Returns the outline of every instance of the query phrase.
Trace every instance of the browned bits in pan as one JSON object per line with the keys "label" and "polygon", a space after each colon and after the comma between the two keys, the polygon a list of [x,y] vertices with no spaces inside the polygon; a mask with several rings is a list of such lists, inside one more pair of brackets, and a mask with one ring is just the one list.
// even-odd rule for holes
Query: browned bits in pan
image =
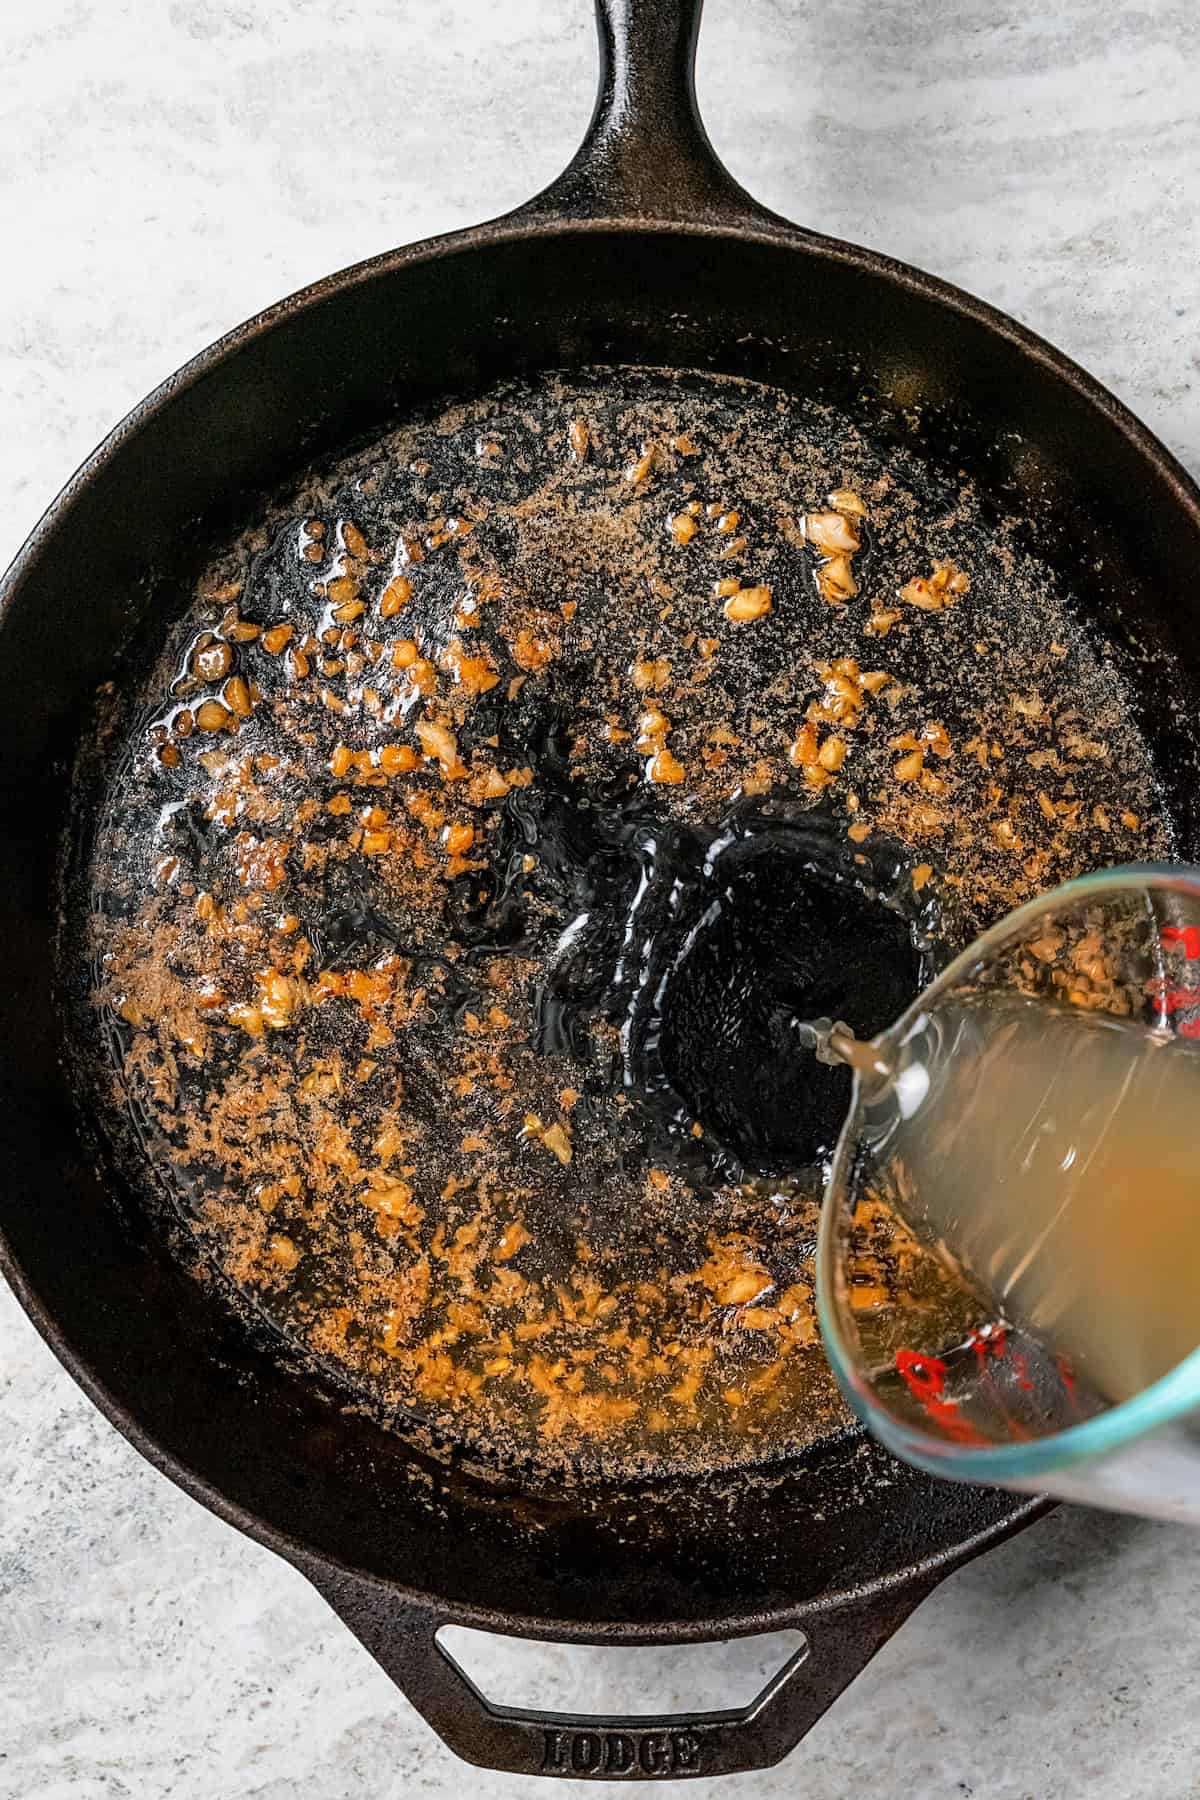
{"label": "browned bits in pan", "polygon": [[209,700],[201,704],[196,710],[195,717],[196,723],[203,732],[216,733],[227,729],[235,722],[232,713],[220,702]]}
{"label": "browned bits in pan", "polygon": [[222,700],[231,712],[243,718],[248,718],[254,709],[248,684],[242,676],[233,676],[224,685],[222,692]]}
{"label": "browned bits in pan", "polygon": [[841,555],[852,554],[860,548],[860,537],[848,519],[839,512],[832,511],[805,515],[803,522],[805,534],[810,542],[819,550],[829,555]]}
{"label": "browned bits in pan", "polygon": [[647,779],[654,784],[677,785],[685,781],[685,770],[673,753],[668,747],[664,746],[653,753],[647,767]]}
{"label": "browned bits in pan", "polygon": [[788,749],[788,759],[795,768],[802,772],[806,786],[818,790],[828,785],[833,773],[820,759],[821,741],[816,727],[810,722],[802,726]]}
{"label": "browned bits in pan", "polygon": [[822,598],[831,605],[841,605],[854,598],[860,590],[853,569],[852,558],[862,545],[859,520],[865,517],[866,507],[858,494],[851,489],[836,489],[829,496],[831,510],[803,515],[797,528],[799,536],[810,543],[819,553],[821,558],[815,573],[817,588]]}
{"label": "browned bits in pan", "polygon": [[456,780],[465,778],[467,771],[459,756],[456,736],[445,725],[427,720],[421,720],[416,724],[415,731],[426,757],[436,760],[445,779]]}
{"label": "browned bits in pan", "polygon": [[841,604],[857,595],[858,586],[853,574],[850,558],[844,555],[829,557],[817,570],[816,577],[818,588],[823,598],[832,604]]}
{"label": "browned bits in pan", "polygon": [[669,719],[658,708],[651,708],[639,715],[636,748],[643,754],[655,751],[663,746],[667,734],[671,728]]}
{"label": "browned bits in pan", "polygon": [[241,619],[235,609],[222,620],[220,628],[223,634],[238,643],[251,643],[260,636],[260,627],[255,623]]}
{"label": "browned bits in pan", "polygon": [[[201,597],[206,601],[223,605],[237,600],[243,590],[243,584],[240,579],[224,580],[215,579],[202,581],[200,589]],[[237,616],[235,608],[233,616]]]}
{"label": "browned bits in pan", "polygon": [[338,576],[327,583],[325,590],[326,597],[335,609],[357,602],[358,582],[350,576]]}
{"label": "browned bits in pan", "polygon": [[635,688],[641,692],[650,691],[659,692],[669,683],[671,672],[671,664],[664,658],[635,661],[631,666],[630,671]]}
{"label": "browned bits in pan", "polygon": [[624,469],[624,479],[630,484],[636,486],[645,482],[654,467],[656,456],[655,446],[651,443],[643,445],[640,454]]}
{"label": "browned bits in pan", "polygon": [[513,660],[520,669],[533,674],[542,670],[553,660],[557,652],[555,639],[523,625],[517,632],[511,651]]}
{"label": "browned bits in pan", "polygon": [[899,599],[923,611],[937,612],[944,609],[970,589],[970,578],[951,562],[943,561],[935,564],[933,572],[929,578],[917,577],[899,589]]}
{"label": "browned bits in pan", "polygon": [[770,587],[764,584],[743,588],[739,588],[725,600],[724,609],[726,617],[735,623],[746,623],[762,618],[772,610],[773,601]]}
{"label": "browned bits in pan", "polygon": [[554,1122],[547,1127],[536,1114],[525,1114],[521,1133],[524,1138],[541,1144],[563,1165],[569,1164],[573,1153],[569,1134],[562,1123]]}
{"label": "browned bits in pan", "polygon": [[899,782],[912,782],[919,779],[924,767],[924,751],[918,748],[901,757],[893,766],[893,773]]}
{"label": "browned bits in pan", "polygon": [[198,679],[207,682],[220,681],[233,666],[233,653],[229,645],[221,640],[213,639],[198,646],[191,659],[192,670]]}
{"label": "browned bits in pan", "polygon": [[269,1248],[272,1259],[284,1269],[290,1271],[295,1269],[300,1260],[300,1253],[296,1245],[289,1237],[282,1235],[273,1235],[270,1240]]}
{"label": "browned bits in pan", "polygon": [[[781,821],[824,820],[846,866],[895,854],[897,904],[930,908],[940,954],[1035,890],[1113,856],[1162,852],[1152,785],[1113,672],[1093,655],[1045,570],[987,524],[969,492],[927,505],[908,449],[878,450],[835,416],[739,382],[609,370],[548,377],[418,424],[318,478],[214,565],[142,693],[125,696],[138,751],[113,778],[94,871],[108,904],[91,914],[98,1004],[121,1022],[114,1073],[120,1092],[169,1146],[161,1173],[206,1258],[300,1351],[318,1358],[390,1423],[522,1467],[626,1473],[772,1461],[845,1421],[816,1342],[810,1252],[820,1190],[816,1172],[774,1169],[764,1187],[713,1168],[721,1128],[709,1095],[686,1096],[661,1142],[625,1065],[623,990],[607,1013],[575,998],[573,979],[615,980],[597,920],[642,951],[634,899],[653,844],[665,882],[684,846],[736,815],[769,837]],[[943,600],[933,609],[896,598],[916,577]],[[543,1054],[560,1004],[571,1024]],[[872,1278],[871,1306],[887,1305],[887,1281]]]}
{"label": "browned bits in pan", "polygon": [[486,656],[470,655],[464,649],[460,640],[454,639],[447,647],[445,654],[445,665],[458,685],[468,694],[473,696],[488,692],[499,684],[500,676]]}
{"label": "browned bits in pan", "polygon": [[419,760],[411,745],[385,744],[379,749],[379,758],[380,766],[386,774],[390,776],[410,771],[417,767]]}
{"label": "browned bits in pan", "polygon": [[412,582],[407,576],[397,575],[389,581],[380,598],[379,609],[382,618],[387,619],[397,615],[412,597]]}
{"label": "browned bits in pan", "polygon": [[931,582],[923,578],[915,578],[899,590],[899,597],[908,604],[927,611],[940,611],[945,603],[944,597],[933,587]]}

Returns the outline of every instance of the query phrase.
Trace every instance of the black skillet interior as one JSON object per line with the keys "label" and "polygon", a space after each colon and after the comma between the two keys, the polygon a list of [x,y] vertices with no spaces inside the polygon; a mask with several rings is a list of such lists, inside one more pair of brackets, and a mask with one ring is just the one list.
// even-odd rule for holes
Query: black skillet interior
{"label": "black skillet interior", "polygon": [[[414,1686],[422,1679],[396,1647],[406,1604],[428,1625],[449,1618],[533,1634],[653,1641],[752,1631],[862,1598],[875,1609],[811,1717],[941,1573],[1024,1520],[1034,1503],[928,1482],[851,1433],[769,1479],[557,1495],[483,1486],[453,1468],[433,1468],[366,1419],[342,1414],[179,1266],[132,1191],[113,1189],[77,1127],[54,1003],[55,923],[49,903],[78,730],[126,638],[151,610],[178,607],[211,548],[316,460],[445,394],[471,393],[521,371],[594,362],[645,363],[734,373],[887,415],[910,443],[962,468],[1006,512],[1017,512],[1121,662],[1183,855],[1200,841],[1190,711],[1200,693],[1200,647],[1189,624],[1200,538],[1195,490],[1160,447],[1073,366],[986,309],[884,259],[797,231],[756,210],[710,159],[689,92],[697,7],[680,2],[655,13],[606,9],[609,61],[590,145],[559,189],[509,220],[370,263],[280,306],[204,356],[139,409],[65,491],[6,577],[1,631],[8,677],[0,806],[0,987],[7,1026],[0,1038],[0,1212],[9,1278],[59,1356],[142,1453],[225,1517],[293,1559],[355,1616],[355,1629]],[[456,1731],[462,1753],[527,1769],[535,1752]],[[778,1743],[704,1769],[769,1760],[790,1746]],[[427,1693],[424,1708],[452,1736],[445,1697]]]}

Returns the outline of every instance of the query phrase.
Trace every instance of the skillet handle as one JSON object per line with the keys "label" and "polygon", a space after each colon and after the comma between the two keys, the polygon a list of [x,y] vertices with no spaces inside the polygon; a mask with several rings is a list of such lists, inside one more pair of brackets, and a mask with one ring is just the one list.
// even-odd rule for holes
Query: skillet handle
{"label": "skillet handle", "polygon": [[593,116],[582,144],[563,174],[511,218],[611,219],[780,228],[787,223],[761,206],[729,175],[714,151],[698,112],[694,81],[696,47],[703,0],[595,0],[599,47],[599,84]]}
{"label": "skillet handle", "polygon": [[446,1745],[466,1762],[494,1771],[579,1779],[677,1779],[732,1774],[771,1766],[785,1758],[898,1627],[934,1583],[895,1594],[871,1595],[804,1619],[805,1643],[747,1707],[703,1714],[620,1717],[550,1713],[493,1705],[437,1641],[437,1630],[454,1619],[396,1597],[394,1591],[365,1577],[309,1567],[304,1572]]}

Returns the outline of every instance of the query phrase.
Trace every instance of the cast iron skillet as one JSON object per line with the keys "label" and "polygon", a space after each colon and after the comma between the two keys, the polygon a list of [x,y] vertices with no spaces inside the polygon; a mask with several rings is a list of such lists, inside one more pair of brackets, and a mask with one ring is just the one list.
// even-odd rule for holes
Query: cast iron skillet
{"label": "cast iron skillet", "polygon": [[[819,391],[850,409],[865,390],[919,416],[999,508],[1024,513],[1038,548],[1071,584],[1132,685],[1181,853],[1197,854],[1195,764],[1181,718],[1200,699],[1200,650],[1189,626],[1200,547],[1200,494],[1161,446],[1098,384],[1027,331],[946,285],[869,252],[797,229],[757,206],[717,163],[697,115],[691,76],[700,0],[600,0],[601,88],[588,137],[564,176],[527,206],[494,223],[374,259],[282,303],[205,352],[140,405],[71,481],[26,544],[4,582],[0,637],[7,684],[0,782],[0,1219],[4,1270],[40,1331],[112,1423],[187,1491],[305,1572],[455,1752],[501,1770],[615,1777],[709,1775],[771,1764],[788,1751],[942,1576],[1033,1518],[1040,1503],[929,1482],[849,1432],[766,1480],[648,1483],[633,1491],[527,1492],[430,1463],[367,1419],[343,1415],[249,1333],[215,1293],[181,1272],[134,1196],[100,1173],[73,1113],[54,999],[53,861],[69,807],[66,774],[90,698],[148,608],[173,604],[214,543],[314,460],[436,398],[539,367],[610,361],[712,369]],[[696,1640],[801,1625],[808,1645],[746,1711],[675,1719],[577,1719],[500,1709],[482,1697],[435,1643],[436,1629],[450,1621],[530,1636],[611,1644]]]}

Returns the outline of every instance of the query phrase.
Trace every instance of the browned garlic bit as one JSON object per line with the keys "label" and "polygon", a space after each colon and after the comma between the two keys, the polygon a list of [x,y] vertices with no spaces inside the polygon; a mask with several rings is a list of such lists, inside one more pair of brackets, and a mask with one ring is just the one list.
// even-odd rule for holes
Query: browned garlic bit
{"label": "browned garlic bit", "polygon": [[951,743],[944,725],[936,720],[926,722],[919,735],[908,732],[889,740],[891,749],[906,752],[893,766],[893,775],[902,783],[918,782],[925,791],[932,794],[944,794],[948,787],[948,783],[925,765],[927,752],[945,761],[951,754]]}
{"label": "browned garlic bit", "polygon": [[894,766],[893,771],[898,781],[905,782],[915,781],[921,776],[924,765],[924,752],[918,748],[900,759]]}
{"label": "browned garlic bit", "polygon": [[379,609],[381,618],[386,619],[394,617],[409,602],[412,592],[412,581],[403,574],[397,574],[389,581],[380,598]]}
{"label": "browned garlic bit", "polygon": [[807,785],[818,790],[826,786],[841,769],[850,747],[840,731],[821,739],[820,730],[832,726],[851,731],[857,728],[867,696],[879,693],[889,680],[887,673],[881,670],[863,672],[854,658],[841,658],[831,664],[818,665],[818,672],[824,684],[823,695],[807,707],[806,722],[788,751],[789,761],[803,772]]}
{"label": "browned garlic bit", "polygon": [[202,703],[196,710],[196,723],[203,732],[218,732],[231,727],[236,728],[236,720],[233,714],[218,702],[210,700]]}
{"label": "browned garlic bit", "polygon": [[437,761],[446,780],[463,779],[468,773],[459,757],[456,737],[445,725],[421,719],[415,726],[415,731],[426,756]]}
{"label": "browned garlic bit", "polygon": [[654,754],[647,767],[647,778],[653,783],[661,785],[679,785],[685,778],[685,769],[668,747],[664,747]]}
{"label": "browned garlic bit", "polygon": [[631,674],[635,688],[640,692],[651,691],[659,691],[667,685],[671,674],[671,666],[668,660],[664,658],[636,661],[631,667]]}
{"label": "browned garlic bit", "polygon": [[657,708],[651,708],[641,715],[638,722],[637,751],[648,758],[646,766],[646,779],[654,785],[679,785],[685,778],[685,770],[666,743],[666,738],[671,729],[670,720]]}
{"label": "browned garlic bit", "polygon": [[524,1138],[541,1143],[564,1167],[572,1161],[573,1152],[569,1130],[559,1121],[546,1126],[537,1115],[530,1113],[525,1115],[521,1134]]}
{"label": "browned garlic bit", "polygon": [[970,578],[950,561],[941,561],[935,564],[932,574],[927,578],[916,578],[899,589],[898,596],[900,600],[923,611],[938,612],[951,605],[970,588]]}
{"label": "browned garlic bit", "polygon": [[760,584],[745,588],[738,587],[725,599],[724,610],[727,618],[734,623],[746,623],[762,618],[773,609],[772,590],[768,585]]}
{"label": "browned garlic bit", "polygon": [[640,455],[624,470],[624,478],[630,485],[639,485],[647,479],[654,465],[656,457],[656,446],[652,443],[643,444]]}
{"label": "browned garlic bit", "polygon": [[854,521],[866,517],[866,507],[859,495],[850,489],[836,489],[828,497],[830,511],[803,515],[800,522],[800,532],[821,554],[822,559],[816,570],[817,587],[823,598],[830,604],[839,605],[855,596],[859,591],[852,567],[852,558],[861,546],[861,535]]}

